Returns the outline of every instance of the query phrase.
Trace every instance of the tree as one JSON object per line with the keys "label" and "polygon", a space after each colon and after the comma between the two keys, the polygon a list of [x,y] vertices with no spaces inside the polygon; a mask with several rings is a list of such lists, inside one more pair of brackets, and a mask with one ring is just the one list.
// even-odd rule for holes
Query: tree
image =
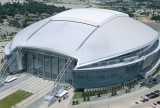
{"label": "tree", "polygon": [[1,15],[1,19],[7,19],[7,16],[3,15],[2,17]]}
{"label": "tree", "polygon": [[3,23],[3,21],[4,20],[0,19],[0,23]]}
{"label": "tree", "polygon": [[117,92],[115,90],[115,95],[117,95]]}
{"label": "tree", "polygon": [[22,27],[24,28],[28,26],[30,25],[26,23],[28,22],[23,22]]}
{"label": "tree", "polygon": [[3,61],[3,59],[1,59],[1,64]]}
{"label": "tree", "polygon": [[72,105],[75,105],[75,101],[74,102],[73,100]]}
{"label": "tree", "polygon": [[128,89],[128,92],[130,92],[130,89]]}
{"label": "tree", "polygon": [[150,83],[147,85],[150,89],[152,86],[152,84]]}
{"label": "tree", "polygon": [[128,92],[126,88],[125,93],[127,93]]}
{"label": "tree", "polygon": [[88,95],[87,100],[88,101],[90,101],[90,97]]}
{"label": "tree", "polygon": [[98,97],[101,97],[100,93],[98,93]]}
{"label": "tree", "polygon": [[86,101],[86,97],[84,97],[83,101]]}
{"label": "tree", "polygon": [[77,99],[76,104],[78,104],[79,103]]}

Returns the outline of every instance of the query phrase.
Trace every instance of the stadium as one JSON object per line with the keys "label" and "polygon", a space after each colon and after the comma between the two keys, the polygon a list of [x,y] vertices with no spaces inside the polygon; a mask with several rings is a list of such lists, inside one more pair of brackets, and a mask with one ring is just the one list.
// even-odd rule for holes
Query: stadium
{"label": "stadium", "polygon": [[[6,57],[9,62],[9,73],[12,74],[19,72],[26,72],[48,80],[55,80],[59,75],[62,80],[63,78],[63,82],[72,83],[73,89],[85,89],[92,88],[105,87],[124,83],[135,79],[139,77],[144,78],[144,79],[150,77],[156,70],[159,65],[159,57],[160,53],[159,36],[158,32],[144,24],[140,22],[129,17],[127,14],[111,10],[101,9],[85,8],[87,9],[73,9],[62,12],[56,15],[40,21],[29,26],[25,28],[15,35],[11,41],[7,43],[4,50]],[[73,61],[67,61],[71,58],[73,58]],[[60,72],[65,70],[66,66],[68,71]]]}

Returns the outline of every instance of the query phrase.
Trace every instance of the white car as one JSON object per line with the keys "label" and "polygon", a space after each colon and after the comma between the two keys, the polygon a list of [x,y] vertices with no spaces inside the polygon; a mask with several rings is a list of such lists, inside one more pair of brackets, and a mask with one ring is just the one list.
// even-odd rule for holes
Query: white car
{"label": "white car", "polygon": [[8,83],[12,81],[17,79],[17,77],[13,76],[12,77],[6,78],[5,81],[6,82]]}
{"label": "white car", "polygon": [[152,108],[157,108],[157,104],[156,106],[154,103],[151,103]]}

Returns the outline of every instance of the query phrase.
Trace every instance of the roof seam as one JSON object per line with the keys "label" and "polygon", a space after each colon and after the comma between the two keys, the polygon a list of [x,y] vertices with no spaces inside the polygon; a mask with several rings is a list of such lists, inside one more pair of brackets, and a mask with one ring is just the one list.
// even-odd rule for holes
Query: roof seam
{"label": "roof seam", "polygon": [[49,21],[44,24],[34,32],[32,32],[34,33],[30,35],[26,41],[26,42],[36,33],[45,26],[53,20],[50,19]]}
{"label": "roof seam", "polygon": [[78,21],[66,20],[56,20],[50,19],[53,21],[63,21],[70,22],[74,22],[84,24],[96,27],[98,26],[91,24],[83,22]]}
{"label": "roof seam", "polygon": [[77,49],[76,51],[79,50],[88,39],[99,27],[98,25],[87,37],[80,45]]}

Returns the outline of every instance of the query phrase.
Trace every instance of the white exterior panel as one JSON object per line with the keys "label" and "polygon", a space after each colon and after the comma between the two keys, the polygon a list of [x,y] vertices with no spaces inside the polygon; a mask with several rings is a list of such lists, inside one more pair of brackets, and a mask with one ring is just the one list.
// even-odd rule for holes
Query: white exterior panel
{"label": "white exterior panel", "polygon": [[11,43],[11,45],[10,49],[13,50],[15,47],[20,46],[26,43],[27,39],[39,28],[44,24],[50,20],[50,18],[48,18],[43,20],[42,20],[27,27],[16,34],[13,39]]}
{"label": "white exterior panel", "polygon": [[77,58],[78,62],[77,67],[83,66],[103,60],[111,58],[125,54],[131,52],[149,45],[155,42],[158,38],[158,33],[154,30],[146,25],[128,17],[128,15],[120,12],[110,10],[98,9],[72,9],[74,10],[69,10],[43,20],[29,26],[18,33],[13,39],[10,46],[8,43],[5,48],[5,53],[6,55],[10,54],[10,48],[11,51],[15,48],[19,46],[24,47],[30,47],[37,48],[54,51],[60,53],[61,53]]}

